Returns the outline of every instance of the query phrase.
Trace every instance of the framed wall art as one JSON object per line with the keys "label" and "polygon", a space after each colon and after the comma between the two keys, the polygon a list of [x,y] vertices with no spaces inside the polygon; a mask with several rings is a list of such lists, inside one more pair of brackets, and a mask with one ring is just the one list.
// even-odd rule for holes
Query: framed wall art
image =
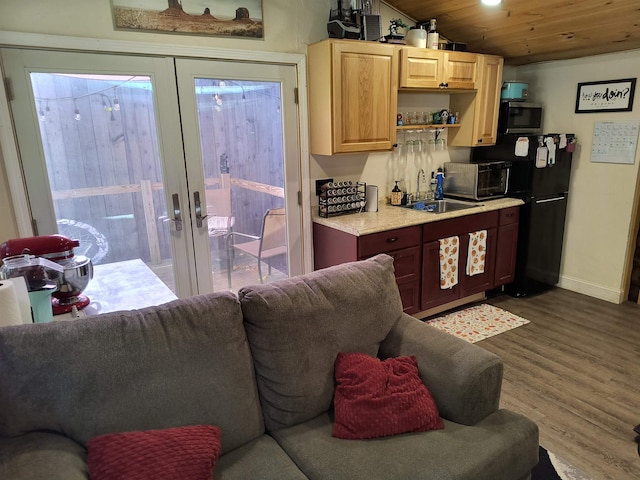
{"label": "framed wall art", "polygon": [[604,81],[578,83],[575,109],[575,113],[614,112],[632,111],[636,80],[636,78]]}
{"label": "framed wall art", "polygon": [[262,0],[111,0],[114,23],[116,29],[143,31],[149,31],[157,33],[177,33],[199,35],[263,38]]}

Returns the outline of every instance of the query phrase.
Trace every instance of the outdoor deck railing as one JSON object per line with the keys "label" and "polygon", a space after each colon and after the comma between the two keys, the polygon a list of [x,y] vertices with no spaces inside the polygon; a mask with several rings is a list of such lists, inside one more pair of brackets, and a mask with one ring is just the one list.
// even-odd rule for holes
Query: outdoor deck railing
{"label": "outdoor deck railing", "polygon": [[[153,191],[159,191],[164,190],[164,184],[160,182],[153,182],[149,180],[143,180],[138,184],[131,184],[81,188],[73,189],[52,191],[52,197],[54,201],[68,199],[134,193],[141,193],[145,220],[145,229],[152,263],[157,264],[162,261],[161,256],[157,225],[158,219],[156,215],[153,197]],[[205,186],[236,186],[243,189],[259,192],[278,197],[284,198],[284,188],[239,178],[233,178],[226,174],[219,177],[205,178]]]}

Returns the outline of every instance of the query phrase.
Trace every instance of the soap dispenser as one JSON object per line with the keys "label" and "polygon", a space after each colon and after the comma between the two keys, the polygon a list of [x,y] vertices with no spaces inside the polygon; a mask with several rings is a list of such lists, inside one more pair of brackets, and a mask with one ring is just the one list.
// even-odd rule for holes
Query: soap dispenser
{"label": "soap dispenser", "polygon": [[397,206],[401,205],[402,199],[402,192],[398,185],[399,181],[400,180],[396,180],[393,188],[391,192],[391,205]]}
{"label": "soap dispenser", "polygon": [[444,171],[440,166],[437,170],[436,179],[436,184],[434,198],[436,200],[444,200],[444,185],[443,187],[444,179]]}

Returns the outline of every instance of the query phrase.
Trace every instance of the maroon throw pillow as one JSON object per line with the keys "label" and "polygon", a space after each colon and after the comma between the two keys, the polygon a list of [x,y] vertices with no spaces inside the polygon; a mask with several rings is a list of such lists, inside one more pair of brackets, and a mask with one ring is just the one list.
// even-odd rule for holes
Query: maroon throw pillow
{"label": "maroon throw pillow", "polygon": [[334,398],[335,421],[332,436],[344,439],[367,439],[411,432],[421,432],[445,428],[432,396],[419,376],[417,362],[415,356],[390,358],[383,361],[365,354],[357,353],[339,353],[335,363],[335,374],[337,385]]}
{"label": "maroon throw pillow", "polygon": [[221,433],[219,427],[202,425],[180,427],[157,430],[139,431],[107,434],[90,439],[87,444],[90,480],[211,480],[213,468],[221,451]]}

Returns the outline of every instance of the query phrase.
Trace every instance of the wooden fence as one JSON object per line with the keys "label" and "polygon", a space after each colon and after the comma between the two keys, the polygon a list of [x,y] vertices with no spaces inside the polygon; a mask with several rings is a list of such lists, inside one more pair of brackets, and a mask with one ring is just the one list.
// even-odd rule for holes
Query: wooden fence
{"label": "wooden fence", "polygon": [[[144,208],[145,228],[151,263],[158,264],[162,262],[162,257],[159,238],[158,218],[156,216],[156,207],[152,191],[164,191],[164,185],[159,182],[152,182],[148,180],[142,180],[140,184],[134,184],[64,190],[52,192],[54,201],[61,200],[124,194],[141,194],[142,202]],[[230,178],[229,182],[231,186],[235,186],[243,189],[267,194],[275,197],[284,198],[284,188],[263,184],[242,179]],[[222,178],[206,178],[204,186],[222,186]]]}
{"label": "wooden fence", "polygon": [[[171,257],[171,243],[168,224],[158,220],[169,215],[162,183],[163,175],[153,92],[150,83],[136,80],[119,84],[102,77],[33,73],[32,78],[37,111],[41,114],[41,133],[51,191],[55,202],[56,216],[92,225],[109,239],[110,251],[105,261],[114,262],[138,257],[154,262]],[[235,89],[228,88],[232,82],[227,81],[227,92],[222,95],[223,105],[210,92],[217,84],[204,78],[196,89],[203,169],[207,186],[216,185],[222,173],[221,158],[227,158],[232,187],[232,203],[239,213],[236,217],[236,230],[250,233],[258,233],[265,209],[283,206],[284,189],[275,185],[284,185],[282,136],[279,85],[238,82]]]}

